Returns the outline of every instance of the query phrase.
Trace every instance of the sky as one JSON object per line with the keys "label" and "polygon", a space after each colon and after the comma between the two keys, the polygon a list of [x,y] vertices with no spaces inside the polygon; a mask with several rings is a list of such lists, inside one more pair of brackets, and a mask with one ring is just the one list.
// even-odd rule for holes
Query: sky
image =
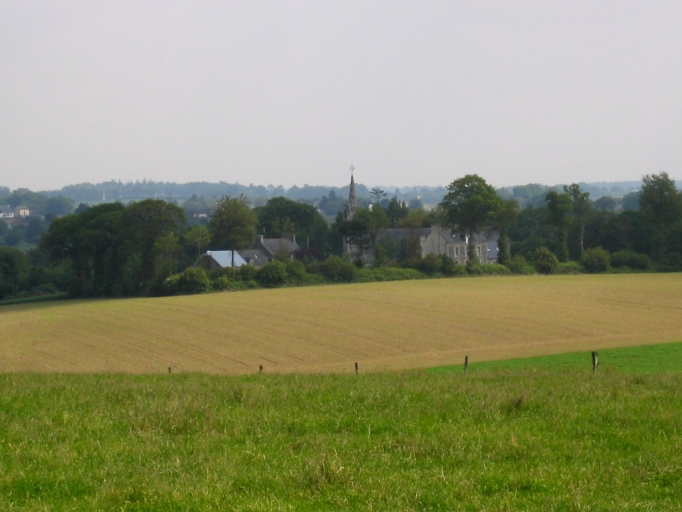
{"label": "sky", "polygon": [[682,1],[678,0],[586,0],[374,1],[370,0],[184,1],[0,0],[0,186],[46,190],[76,183],[114,180],[197,181],[285,185],[342,185],[348,183],[351,164],[357,181],[372,186],[446,185],[462,175],[476,173],[495,185],[639,180],[643,174],[663,172],[682,179]]}

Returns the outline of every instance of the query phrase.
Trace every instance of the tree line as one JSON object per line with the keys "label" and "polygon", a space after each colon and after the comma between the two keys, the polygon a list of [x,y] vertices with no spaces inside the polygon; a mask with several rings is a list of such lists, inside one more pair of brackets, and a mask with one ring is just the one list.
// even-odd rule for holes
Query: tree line
{"label": "tree line", "polygon": [[[682,196],[667,173],[644,175],[638,196],[638,209],[617,210],[590,200],[590,194],[575,183],[545,193],[543,204],[528,204],[522,209],[514,198],[506,198],[476,174],[453,180],[441,201],[428,211],[388,195],[378,187],[369,191],[371,197],[349,222],[340,211],[331,225],[315,206],[278,196],[255,208],[245,196],[224,196],[212,205],[210,218],[195,218],[173,202],[151,198],[129,204],[105,203],[90,207],[81,204],[74,212],[50,219],[49,226],[40,234],[38,247],[25,253],[13,248],[0,248],[0,298],[68,291],[71,296],[123,296],[160,295],[177,291],[184,270],[193,266],[204,250],[239,250],[248,247],[259,233],[271,239],[295,235],[301,249],[294,255],[300,265],[292,267],[288,254],[256,277],[256,270],[227,270],[221,275],[208,276],[207,287],[228,288],[227,281],[268,285],[303,282],[305,275],[317,275],[328,281],[364,279],[399,277],[399,270],[354,274],[351,268],[360,269],[368,265],[378,269],[408,268],[427,274],[462,275],[447,258],[422,257],[418,237],[407,237],[405,245],[398,247],[380,234],[387,228],[402,228],[409,233],[436,223],[469,234],[469,273],[477,273],[473,233],[496,231],[499,235],[499,262],[512,272],[601,271],[611,267],[671,271],[682,270]],[[366,249],[374,257],[349,263],[340,258],[344,240]]]}

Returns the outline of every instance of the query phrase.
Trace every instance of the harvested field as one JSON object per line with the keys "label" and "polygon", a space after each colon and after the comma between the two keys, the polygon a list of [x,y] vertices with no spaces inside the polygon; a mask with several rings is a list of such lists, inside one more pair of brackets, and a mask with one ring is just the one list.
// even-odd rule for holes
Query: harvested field
{"label": "harvested field", "polygon": [[263,364],[266,372],[325,372],[352,371],[355,360],[363,371],[425,367],[460,363],[466,353],[475,361],[523,357],[575,351],[682,341],[682,274],[632,274],[626,275],[534,276],[431,280],[292,288],[183,297],[77,301],[17,305],[0,307],[0,372],[102,372],[165,373],[170,366],[174,372],[203,372],[223,374],[253,373]]}

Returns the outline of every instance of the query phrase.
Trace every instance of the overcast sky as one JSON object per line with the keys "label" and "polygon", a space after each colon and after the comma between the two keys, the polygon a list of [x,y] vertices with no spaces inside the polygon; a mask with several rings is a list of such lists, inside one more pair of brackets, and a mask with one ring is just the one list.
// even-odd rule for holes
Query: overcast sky
{"label": "overcast sky", "polygon": [[357,180],[368,185],[445,185],[466,173],[478,173],[494,185],[637,180],[645,173],[665,171],[682,179],[682,0],[444,1],[186,1],[0,0],[0,185],[42,190],[79,182],[108,180],[213,181],[284,185],[346,184],[353,164]]}

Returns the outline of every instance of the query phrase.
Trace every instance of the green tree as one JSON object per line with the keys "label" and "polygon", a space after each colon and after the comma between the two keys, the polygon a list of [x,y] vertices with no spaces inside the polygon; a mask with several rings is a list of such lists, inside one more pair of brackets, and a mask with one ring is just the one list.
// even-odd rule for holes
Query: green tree
{"label": "green tree", "polygon": [[484,227],[493,223],[503,206],[502,201],[495,189],[479,176],[474,174],[465,176],[454,181],[447,187],[448,191],[441,204],[448,215],[449,220],[469,234],[468,255],[469,261],[475,264],[478,260],[475,251],[474,234]]}
{"label": "green tree", "polygon": [[587,221],[591,207],[591,204],[589,199],[590,193],[582,190],[578,184],[574,183],[569,186],[563,186],[565,194],[569,196],[572,202],[572,209],[578,223],[579,231],[579,248],[581,256],[584,252],[584,243],[585,225]]}
{"label": "green tree", "polygon": [[180,253],[181,249],[178,238],[171,231],[159,237],[155,244],[155,250],[160,256],[162,261],[163,273],[167,273],[169,277],[175,272],[176,262],[177,255]]}
{"label": "green tree", "polygon": [[506,264],[511,260],[509,237],[509,231],[519,214],[520,210],[517,201],[513,199],[502,200],[502,206],[499,210],[496,217],[496,225],[500,232],[498,241],[499,255],[498,259],[500,264]]}
{"label": "green tree", "polygon": [[26,227],[25,232],[25,236],[26,242],[31,243],[39,243],[41,235],[45,230],[45,223],[39,218],[33,218]]}
{"label": "green tree", "polygon": [[203,226],[194,226],[185,231],[184,236],[185,240],[186,240],[197,248],[197,259],[201,258],[201,249],[208,246],[210,239],[210,234],[207,228]]}
{"label": "green tree", "polygon": [[408,205],[403,201],[399,201],[396,196],[393,196],[389,202],[386,212],[389,219],[391,227],[395,227],[398,223],[408,215],[410,211]]}
{"label": "green tree", "polygon": [[326,221],[313,206],[295,201],[282,197],[278,197],[268,200],[265,206],[253,209],[258,216],[258,230],[267,237],[279,238],[295,234],[299,245],[314,248],[323,253],[327,253],[329,249],[329,227]]}
{"label": "green tree", "polygon": [[380,206],[382,198],[386,196],[387,195],[385,191],[377,187],[370,189],[370,194],[373,199],[373,204],[379,206]]}
{"label": "green tree", "polygon": [[[255,213],[250,207],[250,201],[243,195],[236,197],[226,195],[219,201],[208,224],[208,229],[210,233],[213,247],[220,250],[226,249],[233,251],[245,248],[252,243],[255,237],[257,217]],[[231,261],[234,267],[234,251]]]}
{"label": "green tree", "polygon": [[161,237],[177,231],[181,222],[186,220],[183,210],[177,205],[154,199],[148,199],[129,205],[122,214],[121,223],[122,228],[119,234],[123,246],[128,254],[132,258],[133,266],[132,278],[134,286],[131,292],[135,293],[149,286],[157,274],[157,261],[160,254],[160,248],[157,243]]}
{"label": "green tree", "polygon": [[663,255],[663,249],[666,244],[666,239],[674,223],[682,218],[682,200],[676,188],[675,182],[664,172],[657,174],[644,175],[642,179],[643,182],[639,199],[639,205],[651,233],[651,253],[655,260],[660,260]]}
{"label": "green tree", "polygon": [[558,243],[557,256],[559,261],[564,262],[568,261],[569,257],[567,239],[567,234],[568,214],[571,210],[572,206],[571,197],[567,194],[560,194],[553,190],[546,194],[545,198],[550,224],[557,228],[559,244]]}
{"label": "green tree", "polygon": [[26,276],[30,270],[30,263],[27,256],[16,248],[0,247],[0,299],[12,295],[16,294],[19,290],[22,278]]}

